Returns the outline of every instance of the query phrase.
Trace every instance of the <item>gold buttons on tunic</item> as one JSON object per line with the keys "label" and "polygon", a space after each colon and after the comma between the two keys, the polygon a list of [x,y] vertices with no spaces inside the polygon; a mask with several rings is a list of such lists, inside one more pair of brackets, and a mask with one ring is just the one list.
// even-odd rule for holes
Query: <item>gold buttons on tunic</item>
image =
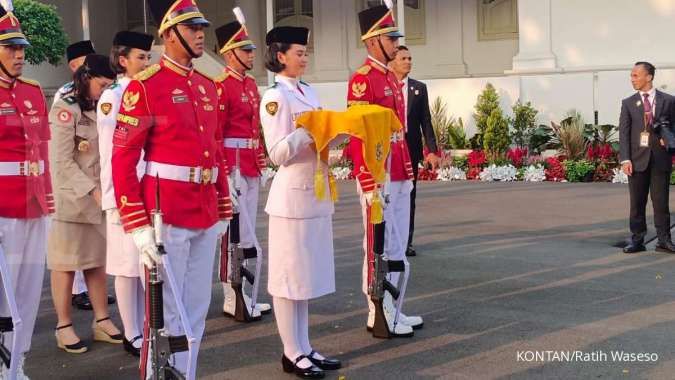
{"label": "gold buttons on tunic", "polygon": [[210,155],[211,154],[207,151],[204,151],[204,157],[208,158]]}

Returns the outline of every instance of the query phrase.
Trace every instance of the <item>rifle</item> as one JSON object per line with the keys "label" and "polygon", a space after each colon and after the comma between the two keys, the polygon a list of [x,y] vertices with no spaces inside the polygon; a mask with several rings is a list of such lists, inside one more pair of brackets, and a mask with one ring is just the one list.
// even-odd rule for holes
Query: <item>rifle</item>
{"label": "rifle", "polygon": [[175,353],[189,351],[189,357],[192,358],[192,344],[195,340],[181,299],[181,295],[176,292],[177,287],[168,256],[162,241],[163,216],[160,204],[159,176],[156,176],[156,203],[152,213],[152,218],[156,244],[159,253],[162,259],[163,268],[173,294],[176,305],[185,334],[180,336],[170,336],[164,325],[164,318],[163,281],[157,264],[150,269],[145,268],[146,284],[146,311],[144,329],[144,338],[140,365],[141,379],[145,380],[147,373],[147,361],[149,355],[151,362],[151,380],[166,380],[173,379],[182,380],[189,379],[191,372],[190,363],[187,370],[187,377],[169,363],[170,356]]}
{"label": "rifle", "polygon": [[[0,243],[0,276],[2,280],[5,296],[10,312],[10,317],[0,317],[0,359],[5,366],[9,369],[9,380],[15,380],[17,375],[17,360],[11,360],[21,353],[18,352],[18,337],[21,332],[21,328],[23,324],[19,314],[10,273],[2,245]],[[9,348],[5,345],[5,334],[14,332],[11,344]]]}
{"label": "rifle", "polygon": [[[243,290],[243,279],[245,279],[252,285],[254,285],[256,276],[251,273],[246,267],[245,260],[249,258],[256,258],[255,254],[251,255],[249,250],[245,250],[241,247],[240,228],[241,215],[240,211],[240,207],[237,202],[233,202],[233,216],[230,222],[229,241],[225,255],[230,255],[229,264],[227,268],[230,276],[227,276],[235,293],[235,320],[242,322],[248,322],[261,319],[258,317],[252,318],[254,303],[252,303],[250,312],[246,306]],[[235,192],[233,196],[238,197],[241,195],[240,180],[241,180],[239,156],[239,147],[236,150],[236,159],[233,179]]]}

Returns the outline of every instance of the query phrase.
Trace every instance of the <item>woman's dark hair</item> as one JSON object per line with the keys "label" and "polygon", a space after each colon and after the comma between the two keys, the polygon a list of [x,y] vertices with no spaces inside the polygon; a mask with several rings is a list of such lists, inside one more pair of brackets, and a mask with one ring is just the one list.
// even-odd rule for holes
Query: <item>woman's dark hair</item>
{"label": "woman's dark hair", "polygon": [[96,109],[96,102],[91,99],[89,86],[90,82],[93,77],[85,65],[82,65],[77,69],[73,75],[73,90],[71,91],[82,111],[90,111]]}
{"label": "woman's dark hair", "polygon": [[124,74],[127,70],[120,63],[120,57],[128,58],[130,53],[133,48],[125,46],[120,45],[118,46],[113,46],[111,49],[110,58],[110,62],[111,66],[115,72],[115,73],[120,74]]}
{"label": "woman's dark hair", "polygon": [[285,69],[285,65],[278,61],[277,53],[281,53],[284,54],[291,48],[291,44],[287,43],[274,42],[269,45],[266,53],[265,62],[265,67],[270,71],[275,73],[279,73]]}

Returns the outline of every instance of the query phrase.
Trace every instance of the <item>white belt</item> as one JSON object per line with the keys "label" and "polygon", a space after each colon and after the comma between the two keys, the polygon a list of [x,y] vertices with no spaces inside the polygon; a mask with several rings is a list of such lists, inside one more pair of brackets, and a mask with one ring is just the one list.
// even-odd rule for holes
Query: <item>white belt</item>
{"label": "white belt", "polygon": [[20,162],[0,162],[0,176],[36,176],[44,174],[44,161],[24,161]]}
{"label": "white belt", "polygon": [[258,139],[240,138],[224,138],[224,148],[238,149],[236,148],[243,149],[258,149],[259,145]]}
{"label": "white belt", "polygon": [[173,165],[149,161],[146,164],[146,175],[153,176],[158,176],[163,179],[202,184],[212,184],[216,182],[218,175],[218,167],[210,168],[192,167]]}

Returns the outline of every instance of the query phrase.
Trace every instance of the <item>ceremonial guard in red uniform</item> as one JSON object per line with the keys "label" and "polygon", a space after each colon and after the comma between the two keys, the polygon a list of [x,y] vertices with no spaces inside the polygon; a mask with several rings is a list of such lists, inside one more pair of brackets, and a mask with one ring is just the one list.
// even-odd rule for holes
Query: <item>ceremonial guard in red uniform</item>
{"label": "ceremonial guard in red uniform", "polygon": [[[384,200],[385,241],[384,254],[389,260],[404,261],[407,246],[410,212],[410,194],[413,176],[411,163],[404,133],[398,132],[392,138],[390,155],[387,160],[387,180],[382,188],[376,185],[364,162],[361,141],[355,138],[350,139],[350,153],[353,159],[353,174],[357,180],[357,190],[360,195],[365,228],[364,247],[366,254],[363,272],[363,291],[367,293],[369,278],[372,278],[372,264],[369,268],[367,238],[373,226],[366,216],[366,209],[376,197]],[[397,115],[401,124],[405,126],[405,106],[401,86],[393,72],[389,71],[387,63],[394,58],[398,44],[398,38],[402,37],[395,23],[389,0],[387,6],[383,5],[367,9],[359,13],[362,38],[368,52],[368,57],[363,65],[353,75],[348,84],[348,105],[374,104],[392,109]],[[414,328],[422,327],[422,318],[400,314],[395,322],[395,307],[391,295],[386,295],[384,309],[391,336],[412,336]],[[369,311],[367,325],[369,329],[373,327],[375,311],[373,302],[368,298]],[[389,281],[396,284],[401,273],[390,273]]]}
{"label": "ceremonial guard in red uniform", "polygon": [[[165,52],[159,64],[154,65],[137,75],[124,92],[113,139],[112,173],[115,195],[122,225],[126,232],[131,234],[145,266],[151,268],[162,260],[159,255],[149,214],[156,206],[156,189],[158,186],[165,225],[162,237],[178,289],[183,291],[181,297],[195,340],[190,349],[198,351],[211,298],[212,276],[217,240],[226,230],[231,207],[222,149],[222,136],[219,119],[218,91],[214,81],[193,68],[191,61],[204,53],[204,27],[210,25],[193,0],[150,0],[149,5],[155,20],[160,21],[158,33],[164,41]],[[172,288],[164,282],[164,322],[170,336],[184,335]],[[172,364],[189,379],[196,378],[197,355],[193,351],[191,356],[186,351],[173,354]],[[145,153],[146,175],[139,181],[136,169],[142,149]]]}
{"label": "ceremonial guard in red uniform", "polygon": [[[27,379],[23,369],[24,357],[29,350],[42,290],[45,265],[48,219],[54,208],[48,160],[48,143],[50,136],[45,98],[39,84],[20,77],[25,58],[24,49],[29,44],[21,29],[19,21],[14,15],[10,6],[8,10],[0,6],[0,104],[0,200],[0,251],[9,276],[1,284],[10,285],[14,296],[21,324],[18,330],[18,319],[12,318],[18,333],[15,338],[13,333],[3,333],[4,344],[9,350],[13,339],[17,339],[16,350],[12,354],[12,361],[16,361],[17,379]],[[0,317],[7,318],[12,314],[4,291],[0,291]],[[10,378],[4,365],[0,363],[0,378]]]}
{"label": "ceremonial guard in red uniform", "polygon": [[229,267],[227,244],[223,244],[221,263],[221,279],[223,283],[224,295],[223,311],[226,316],[234,317],[243,315],[246,321],[258,319],[261,314],[272,312],[269,304],[255,302],[258,293],[262,253],[261,246],[255,234],[261,174],[266,165],[265,148],[260,131],[260,119],[259,115],[260,97],[254,77],[245,72],[253,68],[256,47],[249,37],[242,12],[239,7],[233,10],[238,20],[217,28],[216,33],[220,52],[227,64],[223,74],[216,78],[221,96],[220,112],[222,117],[221,124],[223,131],[225,155],[230,175],[229,182],[236,195],[239,212],[240,243],[244,256],[248,258],[257,257],[255,281],[253,285],[252,298],[243,293],[246,312],[237,311],[236,294],[228,277]]}

